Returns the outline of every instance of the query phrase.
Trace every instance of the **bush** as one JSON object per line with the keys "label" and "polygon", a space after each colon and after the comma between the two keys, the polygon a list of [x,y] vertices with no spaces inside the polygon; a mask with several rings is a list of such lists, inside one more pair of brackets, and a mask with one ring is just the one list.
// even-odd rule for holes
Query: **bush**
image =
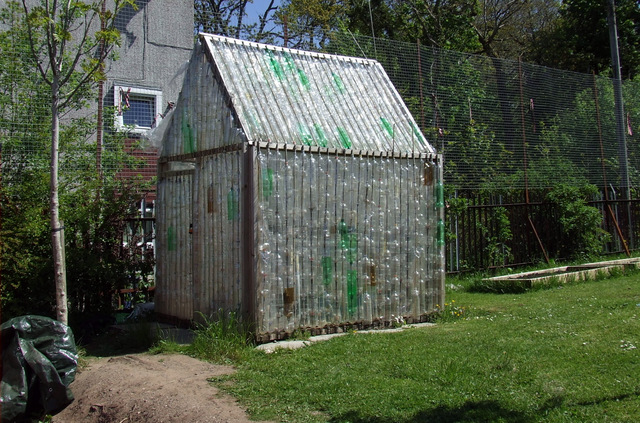
{"label": "bush", "polygon": [[253,335],[250,330],[235,312],[226,312],[220,309],[215,317],[207,317],[200,313],[202,322],[197,324],[195,330],[195,337],[192,344],[189,346],[188,353],[195,357],[209,361],[222,364],[237,363],[243,361],[254,351],[253,346]]}
{"label": "bush", "polygon": [[556,256],[575,259],[592,257],[602,252],[603,244],[609,240],[610,235],[602,229],[602,215],[599,209],[588,205],[588,199],[598,193],[597,186],[586,184],[579,186],[573,186],[562,184],[555,187],[546,195],[546,200],[552,204],[556,219],[558,232],[560,239]]}

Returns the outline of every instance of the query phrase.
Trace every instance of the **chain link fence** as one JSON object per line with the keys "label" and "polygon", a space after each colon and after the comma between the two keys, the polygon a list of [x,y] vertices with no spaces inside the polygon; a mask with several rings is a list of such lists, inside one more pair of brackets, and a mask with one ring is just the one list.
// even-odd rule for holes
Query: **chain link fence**
{"label": "chain link fence", "polygon": [[[544,240],[544,223],[532,222],[531,215],[544,215],[543,211],[531,211],[549,189],[561,184],[583,185],[587,183],[596,185],[601,192],[591,200],[602,209],[605,229],[612,237],[606,248],[610,252],[622,251],[626,245],[633,248],[636,230],[634,193],[640,179],[640,81],[623,81],[624,114],[616,116],[613,80],[605,77],[564,71],[518,62],[431,48],[424,46],[344,33],[334,33],[322,52],[370,58],[380,61],[429,141],[445,158],[445,180],[452,205],[458,197],[472,199],[473,207],[506,207],[509,211],[527,207],[528,212],[507,213],[513,235],[501,245],[515,251],[518,240],[526,239],[523,256],[496,254],[495,242],[486,258],[469,259],[461,256],[477,251],[487,251],[490,239],[497,239],[485,220],[475,216],[475,224],[467,222],[468,234],[460,234],[460,221],[450,218],[451,243],[449,247],[451,271],[463,267],[485,267],[528,261],[549,255],[544,243],[554,244],[553,239]],[[5,10],[0,27],[0,137],[3,170],[25,167],[48,168],[50,127],[47,88],[35,71],[17,13]],[[145,146],[138,136],[128,137],[126,131],[117,131],[114,125],[153,125],[160,110],[143,95],[118,91],[112,102],[105,101],[104,128],[98,128],[94,93],[88,96],[83,108],[68,110],[62,142],[61,169],[94,169],[98,166],[126,177],[155,174],[155,152]],[[104,150],[99,154],[94,141],[97,130],[105,130]],[[131,157],[111,153],[110,145],[123,145]],[[124,41],[129,42],[128,34],[123,32]],[[131,18],[123,16],[123,23]]]}
{"label": "chain link fence", "polygon": [[[637,185],[640,148],[635,124],[640,123],[639,81],[624,81],[623,88],[625,115],[619,118],[624,122],[624,140],[617,135],[614,95],[614,81],[610,78],[553,69],[519,62],[436,49],[419,45],[345,34],[335,34],[326,49],[330,52],[377,59],[381,62],[429,140],[445,157],[445,181],[457,189],[501,189],[548,188],[561,183],[591,183],[601,188],[610,184],[616,187],[625,186],[625,171],[629,174],[631,186]],[[621,149],[627,143],[627,171]]]}

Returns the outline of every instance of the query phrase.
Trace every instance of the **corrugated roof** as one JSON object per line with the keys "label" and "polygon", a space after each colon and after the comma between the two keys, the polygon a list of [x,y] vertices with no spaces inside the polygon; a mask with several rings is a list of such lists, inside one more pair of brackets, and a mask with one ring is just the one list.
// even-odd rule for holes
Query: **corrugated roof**
{"label": "corrugated roof", "polygon": [[373,60],[315,53],[260,44],[207,34],[200,34],[201,41],[212,57],[248,140],[336,148],[389,152],[436,152],[426,140],[380,64]]}

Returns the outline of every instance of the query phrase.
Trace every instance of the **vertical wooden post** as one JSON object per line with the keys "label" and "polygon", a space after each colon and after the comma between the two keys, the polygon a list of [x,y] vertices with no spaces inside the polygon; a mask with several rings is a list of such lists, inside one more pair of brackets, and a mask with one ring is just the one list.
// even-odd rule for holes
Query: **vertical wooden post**
{"label": "vertical wooden post", "polygon": [[597,83],[595,73],[593,73],[594,89],[594,96],[596,112],[596,118],[598,126],[598,130],[600,147],[601,163],[603,178],[604,196],[605,205],[608,211],[624,249],[628,257],[631,257],[627,242],[623,235],[620,227],[610,204],[609,201],[608,185],[606,171],[604,149],[603,145],[602,132],[601,119],[599,105]]}
{"label": "vertical wooden post", "polygon": [[530,203],[528,181],[527,156],[527,148],[526,131],[524,111],[524,100],[522,78],[522,63],[521,58],[519,58],[518,65],[519,76],[520,98],[521,121],[523,148],[523,161],[524,173],[525,195],[527,219],[530,227],[544,256],[546,262],[550,264],[550,261],[541,239],[530,216],[530,211],[529,207]]}
{"label": "vertical wooden post", "polygon": [[241,157],[240,182],[240,221],[241,225],[240,256],[240,265],[242,289],[242,304],[241,311],[244,321],[252,325],[256,324],[256,261],[255,230],[256,219],[255,208],[255,202],[257,198],[256,185],[254,180],[256,159],[256,146],[245,144]]}
{"label": "vertical wooden post", "polygon": [[185,315],[191,314],[196,321],[203,319],[198,312],[208,316],[216,310],[209,310],[209,306],[207,303],[207,297],[203,294],[205,290],[203,286],[204,280],[203,276],[204,272],[203,266],[210,264],[204,262],[203,256],[204,252],[204,241],[206,237],[203,233],[202,226],[202,218],[207,215],[203,212],[206,202],[206,198],[202,199],[201,188],[203,177],[203,161],[202,157],[196,157],[194,171],[192,175],[191,198],[191,207],[190,222],[188,238],[191,242],[186,245],[191,245],[191,251],[187,253],[191,255],[192,259],[191,266],[191,292],[185,292],[183,297],[186,301],[191,300],[190,314],[186,311],[190,309],[185,304]]}

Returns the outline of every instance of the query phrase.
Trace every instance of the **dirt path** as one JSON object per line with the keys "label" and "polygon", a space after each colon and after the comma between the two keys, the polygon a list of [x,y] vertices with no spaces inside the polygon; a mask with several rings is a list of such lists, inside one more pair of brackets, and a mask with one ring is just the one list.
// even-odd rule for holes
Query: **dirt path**
{"label": "dirt path", "polygon": [[79,372],[70,387],[75,397],[75,401],[52,419],[56,423],[120,423],[143,422],[168,423],[249,422],[247,415],[234,399],[222,393],[207,382],[208,378],[233,373],[232,367],[209,364],[183,355],[156,355],[135,354],[91,360],[88,367]]}

